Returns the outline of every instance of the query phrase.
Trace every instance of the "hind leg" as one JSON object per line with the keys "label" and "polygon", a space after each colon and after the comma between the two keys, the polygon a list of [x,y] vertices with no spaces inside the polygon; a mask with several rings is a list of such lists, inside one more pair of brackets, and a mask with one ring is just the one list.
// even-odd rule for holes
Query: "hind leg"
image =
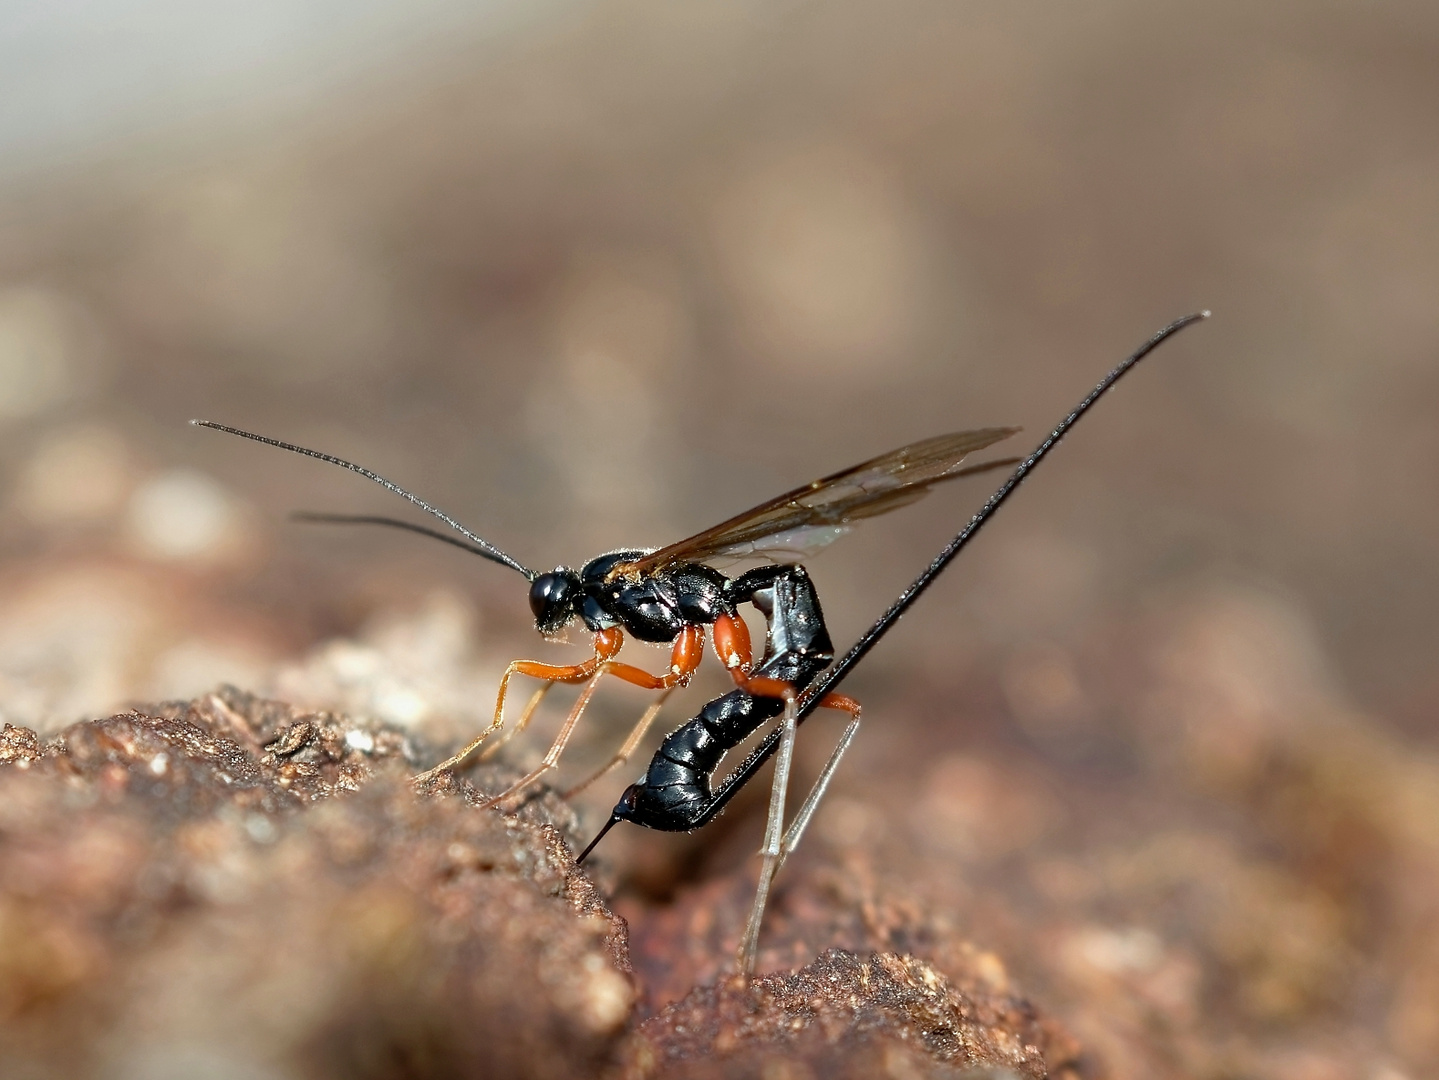
{"label": "hind leg", "polygon": [[737,961],[740,972],[747,977],[753,973],[757,952],[758,936],[773,879],[782,858],[783,817],[797,727],[797,711],[792,687],[785,696],[785,709],[781,729],[781,739],[777,753],[762,854],[762,863],[754,902],[738,951]]}
{"label": "hind leg", "polygon": [[821,707],[838,708],[850,712],[851,718],[832,753],[780,843],[780,851],[775,870],[776,874],[790,853],[796,849],[806,828],[823,798],[841,760],[856,736],[860,727],[861,717],[860,706],[852,699],[844,698],[845,704],[831,704],[830,699],[841,695],[828,695]]}
{"label": "hind leg", "polygon": [[860,721],[860,705],[852,699],[840,694],[827,695],[820,706],[850,712],[851,719],[835,748],[789,828],[784,830],[783,817],[797,728],[797,711],[793,689],[784,696],[785,711],[781,729],[781,740],[776,755],[775,771],[762,855],[762,865],[754,903],[738,952],[739,971],[746,976],[752,975],[757,954],[758,937],[773,880],[790,853],[795,849],[824,796],[841,760],[858,732]]}

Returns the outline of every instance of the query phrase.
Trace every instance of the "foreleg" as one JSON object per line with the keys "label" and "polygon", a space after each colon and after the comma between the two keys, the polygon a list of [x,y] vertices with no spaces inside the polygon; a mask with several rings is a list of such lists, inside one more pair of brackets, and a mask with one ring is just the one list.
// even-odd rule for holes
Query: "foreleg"
{"label": "foreleg", "polygon": [[555,682],[576,683],[591,679],[602,664],[619,651],[624,638],[618,629],[600,631],[595,636],[595,656],[578,665],[552,665],[530,660],[516,660],[509,664],[500,682],[492,723],[458,752],[431,769],[414,777],[414,782],[421,785],[443,772],[457,768],[488,738],[503,727],[504,709],[510,679],[519,674],[543,680],[546,684],[531,699],[521,717],[518,728],[526,726],[546,693]]}
{"label": "foreleg", "polygon": [[510,787],[481,804],[481,810],[495,806],[520,792],[540,778],[545,773],[556,766],[581,716],[585,710],[604,672],[604,664],[591,679],[575,703],[561,728],[559,733],[539,765],[533,770]]}
{"label": "foreleg", "polygon": [[[600,662],[593,668],[589,683],[576,702],[539,766],[509,788],[487,801],[483,807],[493,806],[508,799],[539,779],[544,773],[556,767],[601,678],[608,673],[645,689],[660,689],[667,692],[686,682],[699,664],[703,649],[703,629],[698,626],[688,626],[677,638],[672,648],[670,670],[665,676],[656,676],[630,665],[607,659]],[[663,698],[642,717],[641,724],[631,735],[621,753],[626,758],[646,729],[663,702]]]}

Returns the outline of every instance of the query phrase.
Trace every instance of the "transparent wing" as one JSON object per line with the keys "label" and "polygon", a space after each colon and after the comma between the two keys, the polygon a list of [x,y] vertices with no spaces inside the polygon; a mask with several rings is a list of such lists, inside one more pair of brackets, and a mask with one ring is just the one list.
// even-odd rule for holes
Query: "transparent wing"
{"label": "transparent wing", "polygon": [[934,485],[1015,462],[1013,458],[960,469],[960,463],[969,454],[1014,434],[1019,428],[990,428],[938,436],[913,443],[786,493],[704,531],[655,552],[638,561],[615,568],[618,573],[647,574],[678,562],[706,562],[755,556],[788,558],[821,547],[847,532],[852,522],[890,512],[924,497]]}

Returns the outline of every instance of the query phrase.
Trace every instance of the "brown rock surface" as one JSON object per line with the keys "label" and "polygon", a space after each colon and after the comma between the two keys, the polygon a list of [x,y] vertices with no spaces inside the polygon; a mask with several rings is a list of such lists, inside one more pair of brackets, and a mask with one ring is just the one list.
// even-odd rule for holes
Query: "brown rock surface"
{"label": "brown rock surface", "polygon": [[772,974],[749,983],[735,977],[697,989],[641,1025],[638,1036],[627,1049],[626,1078],[683,1076],[693,1078],[785,1075],[822,1077],[1013,1075],[1029,1078],[1076,1076],[1077,1061],[1065,1053],[1064,1041],[1042,1027],[1029,1004],[985,987],[971,997],[922,960],[889,953],[862,958],[836,948],[799,971]]}
{"label": "brown rock surface", "polygon": [[[806,968],[744,984],[731,977],[697,988],[628,1035],[637,995],[629,964],[626,928],[571,859],[576,817],[551,793],[530,800],[516,817],[480,810],[474,784],[447,779],[436,798],[412,793],[416,748],[396,729],[296,709],[227,689],[193,702],[152,707],[76,724],[43,742],[30,730],[5,725],[0,741],[0,1049],[12,1077],[247,1076],[278,1077],[585,1076],[617,1070],[626,1076],[814,1075],[950,1076],[970,1066],[1009,1068],[1024,1077],[1046,1077],[1048,1046],[1069,1062],[1072,1047],[1038,1022],[1032,1008],[961,959],[956,983],[915,957],[828,952]],[[509,773],[485,765],[474,783],[493,787]],[[727,946],[717,942],[713,968],[722,967]]]}
{"label": "brown rock surface", "polygon": [[518,818],[478,812],[462,798],[416,798],[407,784],[410,748],[393,732],[230,694],[73,725],[42,746],[26,732],[8,727],[0,789],[0,1030],[7,1076],[300,1076],[581,1075],[596,1072],[623,1034],[633,998],[621,921],[610,914],[587,879],[575,872],[564,843],[574,818],[553,799],[534,800]]}

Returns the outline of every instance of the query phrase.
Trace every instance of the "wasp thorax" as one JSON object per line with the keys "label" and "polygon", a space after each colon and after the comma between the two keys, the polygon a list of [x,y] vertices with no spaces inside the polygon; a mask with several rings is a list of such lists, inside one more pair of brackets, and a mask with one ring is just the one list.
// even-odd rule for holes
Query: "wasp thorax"
{"label": "wasp thorax", "polygon": [[546,635],[558,633],[574,618],[578,615],[584,592],[580,577],[574,570],[566,567],[557,567],[555,571],[539,575],[532,582],[529,594],[529,603],[535,618],[537,630]]}

